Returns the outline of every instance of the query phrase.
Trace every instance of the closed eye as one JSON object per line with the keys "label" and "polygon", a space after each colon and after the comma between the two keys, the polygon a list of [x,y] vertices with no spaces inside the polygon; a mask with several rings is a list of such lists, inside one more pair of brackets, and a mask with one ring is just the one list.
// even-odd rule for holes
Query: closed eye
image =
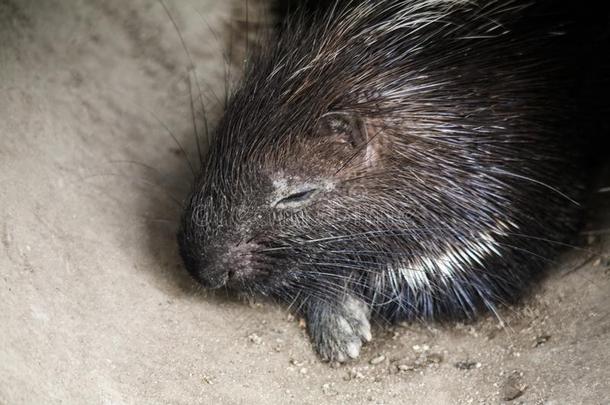
{"label": "closed eye", "polygon": [[291,194],[286,197],[281,199],[273,205],[277,208],[296,208],[304,205],[310,202],[314,196],[318,193],[318,189],[309,189]]}

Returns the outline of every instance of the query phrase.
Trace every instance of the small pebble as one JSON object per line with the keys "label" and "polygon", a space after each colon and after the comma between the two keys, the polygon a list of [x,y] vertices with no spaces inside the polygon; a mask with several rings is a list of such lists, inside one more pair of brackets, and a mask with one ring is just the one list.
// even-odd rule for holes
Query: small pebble
{"label": "small pebble", "polygon": [[363,379],[364,377],[364,375],[360,372],[355,369],[350,369],[345,379],[346,380],[359,379]]}
{"label": "small pebble", "polygon": [[523,382],[523,374],[517,371],[513,371],[507,378],[502,388],[501,396],[504,401],[511,401],[519,397],[524,393],[528,386]]}
{"label": "small pebble", "polygon": [[441,363],[443,359],[442,355],[437,353],[432,353],[428,355],[427,354],[426,358],[428,362],[433,363]]}
{"label": "small pebble", "polygon": [[262,343],[262,338],[258,335],[255,333],[253,333],[249,335],[248,338],[252,343],[259,345]]}
{"label": "small pebble", "polygon": [[481,363],[472,361],[461,361],[454,364],[455,367],[462,370],[470,370],[475,368],[479,368],[481,367]]}
{"label": "small pebble", "polygon": [[386,359],[385,355],[380,355],[371,359],[370,362],[371,365],[376,365],[381,363]]}
{"label": "small pebble", "polygon": [[430,349],[429,345],[425,344],[421,345],[415,345],[412,347],[415,352],[419,353],[427,351]]}
{"label": "small pebble", "polygon": [[412,371],[416,368],[412,365],[403,364],[399,364],[397,367],[399,371],[403,372]]}
{"label": "small pebble", "polygon": [[304,366],[305,362],[301,362],[295,359],[291,359],[290,362],[291,364],[297,366],[295,367],[300,367]]}
{"label": "small pebble", "polygon": [[538,347],[545,344],[550,338],[552,336],[548,335],[542,335],[537,337],[533,345],[533,347]]}

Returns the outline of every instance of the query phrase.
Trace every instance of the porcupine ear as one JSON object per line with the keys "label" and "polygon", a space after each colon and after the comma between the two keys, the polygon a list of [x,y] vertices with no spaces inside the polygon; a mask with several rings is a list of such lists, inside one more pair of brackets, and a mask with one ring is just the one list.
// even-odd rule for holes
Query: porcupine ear
{"label": "porcupine ear", "polygon": [[377,159],[376,147],[378,135],[372,126],[368,124],[366,120],[354,114],[346,113],[331,112],[324,115],[320,121],[319,132],[322,136],[327,136],[337,142],[346,144],[352,152],[353,156],[352,159],[357,159],[361,160],[368,166],[374,165]]}

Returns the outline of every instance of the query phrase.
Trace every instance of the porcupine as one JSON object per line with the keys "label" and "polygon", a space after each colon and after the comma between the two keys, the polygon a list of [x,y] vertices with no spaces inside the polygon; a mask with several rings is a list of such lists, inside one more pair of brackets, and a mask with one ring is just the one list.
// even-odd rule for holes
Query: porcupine
{"label": "porcupine", "polygon": [[205,287],[229,289],[279,298],[304,317],[314,346],[324,360],[343,361],[358,356],[362,343],[371,339],[370,320],[373,315],[390,320],[471,318],[483,310],[496,311],[498,305],[515,301],[577,229],[585,192],[584,141],[587,130],[581,102],[584,85],[574,78],[587,71],[586,49],[572,33],[579,25],[547,7],[551,2],[440,0],[333,1],[321,12],[294,11],[279,28],[277,38],[248,58],[243,79],[235,88],[212,137],[203,168],[186,203],[177,240],[188,272]]}

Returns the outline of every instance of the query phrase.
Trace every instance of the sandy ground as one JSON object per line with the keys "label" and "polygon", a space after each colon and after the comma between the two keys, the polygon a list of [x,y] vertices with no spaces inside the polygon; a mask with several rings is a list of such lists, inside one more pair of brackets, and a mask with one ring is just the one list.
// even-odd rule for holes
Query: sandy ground
{"label": "sandy ground", "polygon": [[[140,0],[70,1],[0,0],[0,343],[0,404],[302,404],[489,403],[604,404],[610,400],[610,242],[607,237],[583,237],[580,245],[553,264],[554,271],[522,306],[502,311],[503,324],[491,316],[471,325],[403,325],[375,328],[376,340],[365,348],[360,360],[336,369],[318,361],[299,322],[288,315],[285,309],[268,303],[242,303],[221,297],[208,297],[194,286],[182,269],[174,241],[178,205],[191,181],[188,165],[164,125],[174,133],[195,160],[186,69],[190,65],[174,28],[159,2]],[[217,98],[223,98],[223,56],[229,24],[237,20],[230,1],[182,0],[168,3],[197,65],[197,74],[213,117]],[[608,228],[609,193],[599,193],[590,228]]]}

